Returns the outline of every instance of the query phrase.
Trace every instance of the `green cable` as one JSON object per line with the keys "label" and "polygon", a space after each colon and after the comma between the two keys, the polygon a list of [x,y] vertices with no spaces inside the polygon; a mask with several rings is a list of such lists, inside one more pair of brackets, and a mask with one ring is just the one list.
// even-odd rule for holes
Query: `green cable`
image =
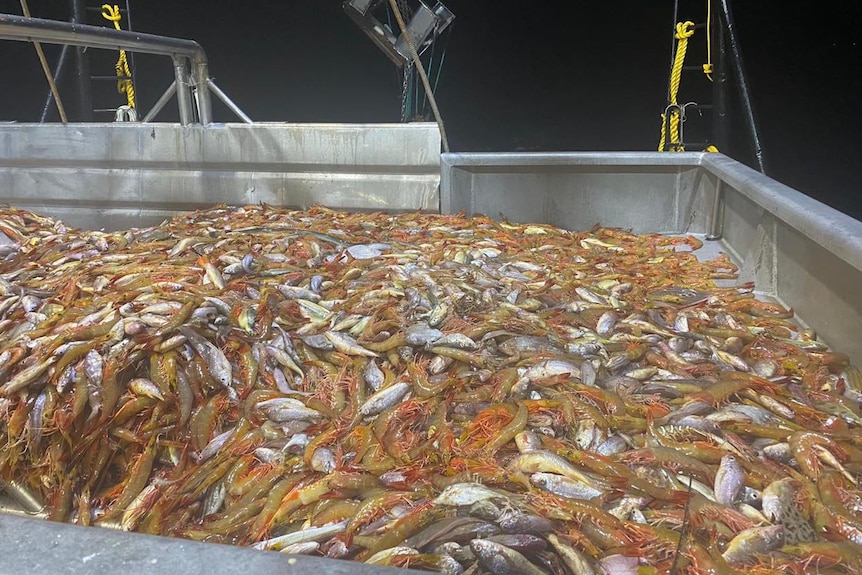
{"label": "green cable", "polygon": [[454,26],[454,22],[451,22],[447,30],[445,31],[446,35],[445,41],[442,48],[440,61],[437,68],[437,74],[435,78],[434,85],[432,90],[436,95],[437,87],[442,72],[442,68],[444,63],[449,41],[452,33],[452,30]]}
{"label": "green cable", "polygon": [[[438,37],[435,28],[435,36],[432,42],[431,47],[431,51],[427,71],[429,78],[432,76],[434,58],[434,54]],[[419,108],[420,113],[424,116],[425,107],[427,98],[427,94],[423,92],[422,104]]]}
{"label": "green cable", "polygon": [[436,93],[437,87],[440,77],[444,61],[445,61],[445,50],[441,56],[440,63],[438,64],[437,75],[435,78],[435,80],[433,88],[433,92]]}

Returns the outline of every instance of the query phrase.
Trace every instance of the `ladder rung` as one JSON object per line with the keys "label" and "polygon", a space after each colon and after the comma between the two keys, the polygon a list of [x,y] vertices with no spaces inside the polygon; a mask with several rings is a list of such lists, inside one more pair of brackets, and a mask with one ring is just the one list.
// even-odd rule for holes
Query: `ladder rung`
{"label": "ladder rung", "polygon": [[697,142],[693,143],[685,143],[679,144],[687,149],[692,148],[697,148],[704,149],[709,146],[714,144],[711,142]]}
{"label": "ladder rung", "polygon": [[[97,12],[101,13],[103,8],[99,7],[88,7],[85,9],[89,12]],[[121,13],[125,13],[128,11],[124,8],[120,8],[119,11]]]}
{"label": "ladder rung", "polygon": [[105,75],[103,76],[91,76],[91,80],[131,80],[132,78],[128,76],[109,76]]}
{"label": "ladder rung", "polygon": [[100,108],[91,110],[95,113],[114,113],[116,112],[116,108]]}

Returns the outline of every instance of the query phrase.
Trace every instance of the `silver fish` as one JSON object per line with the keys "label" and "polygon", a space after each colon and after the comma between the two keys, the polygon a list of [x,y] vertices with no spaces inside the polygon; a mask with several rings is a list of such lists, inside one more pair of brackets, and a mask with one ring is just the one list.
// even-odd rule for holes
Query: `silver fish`
{"label": "silver fish", "polygon": [[618,319],[617,314],[612,311],[607,311],[601,315],[597,321],[596,329],[596,333],[602,336],[605,336],[611,333]]}
{"label": "silver fish", "polygon": [[226,443],[230,439],[236,428],[232,428],[217,435],[202,449],[198,457],[198,462],[203,462],[214,456]]}
{"label": "silver fish", "polygon": [[517,433],[515,437],[516,446],[521,453],[541,449],[542,443],[539,435],[532,431],[528,430]]}
{"label": "silver fish", "polygon": [[104,365],[104,360],[97,350],[90,350],[84,358],[84,372],[89,384],[99,387],[102,385]]}
{"label": "silver fish", "polygon": [[443,347],[450,347],[470,351],[478,350],[478,344],[469,337],[459,333],[450,333],[428,344],[428,346]]}
{"label": "silver fish", "polygon": [[486,540],[474,539],[470,544],[471,549],[476,556],[481,566],[493,575],[545,575],[544,571],[532,563],[520,553],[503,545]]}
{"label": "silver fish", "polygon": [[433,501],[435,505],[442,505],[455,507],[472,505],[480,501],[491,500],[508,500],[508,496],[505,494],[477,483],[457,483],[446,487]]}
{"label": "silver fish", "polygon": [[313,409],[306,407],[301,401],[291,398],[276,398],[257,403],[256,408],[262,410],[270,421],[277,423],[282,423],[295,420],[319,419],[324,417],[322,413]]}
{"label": "silver fish", "polygon": [[335,456],[332,450],[325,447],[320,447],[315,449],[311,458],[310,466],[313,470],[324,473],[330,473],[335,469],[337,464]]}
{"label": "silver fish", "polygon": [[312,290],[300,287],[287,285],[275,285],[276,289],[287,299],[302,299],[316,303],[317,303],[321,300],[321,296],[319,294]]}
{"label": "silver fish", "polygon": [[734,455],[728,454],[722,457],[715,475],[714,487],[715,499],[719,504],[732,506],[739,498],[745,483],[745,473],[741,464]]}
{"label": "silver fish", "polygon": [[405,340],[408,345],[423,346],[430,344],[444,336],[443,332],[424,323],[418,323],[409,327],[405,332]]}
{"label": "silver fish", "polygon": [[372,391],[378,391],[384,383],[385,377],[384,373],[373,359],[368,361],[363,372],[363,377],[364,381]]}
{"label": "silver fish", "polygon": [[411,384],[407,382],[399,382],[378,391],[368,398],[359,409],[359,414],[364,417],[369,417],[380,413],[399,402],[411,389]]}
{"label": "silver fish", "polygon": [[212,377],[224,386],[229,387],[232,382],[232,370],[231,363],[220,349],[194,330],[186,326],[180,326],[179,331],[184,335],[195,350],[205,361]]}
{"label": "silver fish", "polygon": [[327,539],[339,533],[343,532],[347,525],[348,519],[338,522],[318,527],[312,527],[301,529],[297,531],[256,543],[252,547],[259,550],[280,550],[287,546],[310,541],[319,541]]}
{"label": "silver fish", "polygon": [[530,475],[530,482],[535,486],[560,496],[572,499],[590,499],[602,495],[604,491],[596,488],[587,483],[570,479],[564,476],[545,472],[538,472]]}

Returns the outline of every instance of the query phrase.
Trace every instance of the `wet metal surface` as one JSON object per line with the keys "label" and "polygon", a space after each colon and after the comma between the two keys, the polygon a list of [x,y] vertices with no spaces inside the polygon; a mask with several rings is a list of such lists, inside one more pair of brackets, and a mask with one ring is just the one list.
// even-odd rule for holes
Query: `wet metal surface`
{"label": "wet metal surface", "polygon": [[245,575],[295,575],[311,573],[318,575],[382,575],[403,573],[403,571],[351,562],[259,551],[227,545],[217,545],[96,528],[84,527],[0,514],[0,575],[35,573],[46,575],[61,574],[164,575],[181,573],[185,575],[241,573]]}

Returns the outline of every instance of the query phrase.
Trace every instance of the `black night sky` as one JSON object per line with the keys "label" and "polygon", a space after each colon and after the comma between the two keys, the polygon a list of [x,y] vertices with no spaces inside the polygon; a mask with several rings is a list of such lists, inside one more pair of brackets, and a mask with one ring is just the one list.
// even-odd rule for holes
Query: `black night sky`
{"label": "black night sky", "polygon": [[[453,151],[586,151],[655,150],[659,139],[660,114],[666,102],[673,10],[673,1],[551,2],[444,0],[457,17],[452,28],[435,49],[447,48],[436,92]],[[195,39],[207,50],[212,77],[255,121],[322,122],[399,122],[401,78],[395,67],[343,12],[340,0],[286,0],[260,3],[203,1],[132,0],[132,23],[137,31]],[[732,2],[769,175],[862,220],[862,149],[859,142],[862,114],[862,5],[851,0],[795,4],[780,0]],[[0,121],[38,121],[48,89],[31,44],[0,41],[0,57],[4,70],[0,87]],[[146,111],[173,79],[168,58],[136,56],[139,108]],[[732,141],[722,151],[752,166],[755,162],[732,82]],[[710,102],[710,86],[701,72],[684,73],[679,100]],[[34,17],[68,19],[68,2],[29,0]],[[707,0],[679,0],[681,18],[702,21]],[[705,60],[705,34],[700,29],[692,40],[686,64],[701,65]],[[113,108],[124,102],[109,83],[98,90]],[[104,52],[92,62],[112,75],[115,54]],[[18,0],[0,0],[0,12],[21,14]],[[228,110],[216,103],[217,121],[235,121]],[[60,47],[46,46],[49,62],[56,63]],[[158,119],[176,119],[174,103]],[[72,83],[61,83],[61,94],[72,93]],[[697,117],[686,128],[697,134]]]}

